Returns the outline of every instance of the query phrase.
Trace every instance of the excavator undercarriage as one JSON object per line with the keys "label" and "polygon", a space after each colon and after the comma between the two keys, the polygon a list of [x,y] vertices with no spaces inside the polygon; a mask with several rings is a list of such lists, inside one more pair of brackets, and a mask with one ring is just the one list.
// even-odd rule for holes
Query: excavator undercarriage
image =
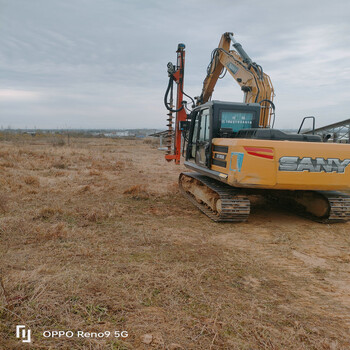
{"label": "excavator undercarriage", "polygon": [[179,179],[179,187],[182,194],[192,203],[205,214],[213,220],[218,222],[222,221],[231,222],[235,222],[246,221],[250,213],[250,202],[246,195],[240,193],[240,191],[230,186],[200,174],[191,172],[187,173],[181,173]]}
{"label": "excavator undercarriage", "polygon": [[193,204],[206,215],[213,220],[217,222],[242,222],[247,221],[250,213],[250,201],[249,197],[259,195],[276,206],[283,207],[288,210],[318,222],[325,223],[344,222],[350,220],[350,195],[335,191],[296,191],[274,190],[256,190],[236,188],[223,183],[201,174],[192,172],[180,173],[179,180],[179,187],[182,194]]}

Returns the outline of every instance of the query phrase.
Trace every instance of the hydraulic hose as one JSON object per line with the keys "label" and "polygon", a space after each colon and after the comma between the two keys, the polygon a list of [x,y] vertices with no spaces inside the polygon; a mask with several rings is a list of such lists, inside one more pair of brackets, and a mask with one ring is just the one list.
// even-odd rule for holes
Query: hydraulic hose
{"label": "hydraulic hose", "polygon": [[169,110],[171,112],[177,112],[181,111],[184,107],[184,105],[183,105],[178,109],[172,109],[167,101],[168,99],[169,91],[172,89],[173,81],[174,80],[172,76],[170,76],[169,79],[168,87],[167,88],[164,97],[164,104],[167,110]]}
{"label": "hydraulic hose", "polygon": [[[169,81],[168,86],[165,93],[164,100],[164,104],[167,109],[171,112],[178,112],[182,110],[187,102],[186,101],[182,101],[182,105],[180,108],[176,109],[172,109],[169,104],[168,101],[169,92],[172,91],[173,86],[174,78],[172,74],[173,72],[168,69],[169,77]],[[181,78],[179,82],[180,90],[183,95],[187,97],[192,101],[193,107],[195,106],[195,103],[192,97],[187,94],[183,91],[183,78]],[[181,50],[181,66],[183,70],[184,68],[184,64],[183,53]]]}

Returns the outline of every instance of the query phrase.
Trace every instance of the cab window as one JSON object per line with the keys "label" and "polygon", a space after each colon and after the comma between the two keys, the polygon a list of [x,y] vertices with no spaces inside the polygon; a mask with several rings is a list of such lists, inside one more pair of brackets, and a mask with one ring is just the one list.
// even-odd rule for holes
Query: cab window
{"label": "cab window", "polygon": [[253,118],[253,113],[251,112],[229,111],[222,111],[221,114],[221,128],[224,129],[230,128],[233,132],[237,132],[242,129],[248,129],[252,128]]}
{"label": "cab window", "polygon": [[194,126],[192,138],[192,145],[191,154],[192,158],[195,158],[196,150],[196,145],[198,130],[199,119],[199,115],[197,113],[197,115],[194,122]]}
{"label": "cab window", "polygon": [[199,141],[209,141],[210,139],[210,120],[209,109],[206,109],[202,111],[201,116],[201,120],[199,137]]}

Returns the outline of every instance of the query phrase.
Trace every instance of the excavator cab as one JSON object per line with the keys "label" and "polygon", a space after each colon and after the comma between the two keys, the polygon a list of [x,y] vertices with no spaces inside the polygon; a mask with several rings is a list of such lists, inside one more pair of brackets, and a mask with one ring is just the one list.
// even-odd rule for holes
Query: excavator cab
{"label": "excavator cab", "polygon": [[198,166],[210,168],[211,163],[220,162],[220,160],[212,159],[211,155],[212,151],[212,140],[215,138],[234,138],[238,136],[239,131],[258,127],[260,114],[260,105],[255,103],[250,104],[244,103],[239,103],[216,101],[210,101],[194,109],[189,117],[190,122],[190,126],[187,139],[188,143],[186,149],[186,160],[196,163]]}
{"label": "excavator cab", "polygon": [[259,127],[259,120],[261,112],[261,108],[260,104],[254,103],[249,104],[218,101],[214,100],[206,103],[195,108],[188,117],[189,127],[185,140],[187,140],[186,151],[186,161],[190,161],[202,167],[211,168],[211,164],[220,166],[222,159],[212,158],[212,151],[213,147],[212,140],[216,138],[258,139],[263,140],[295,141],[310,142],[322,142],[320,136],[316,135],[294,134],[288,134],[276,129],[266,128]]}

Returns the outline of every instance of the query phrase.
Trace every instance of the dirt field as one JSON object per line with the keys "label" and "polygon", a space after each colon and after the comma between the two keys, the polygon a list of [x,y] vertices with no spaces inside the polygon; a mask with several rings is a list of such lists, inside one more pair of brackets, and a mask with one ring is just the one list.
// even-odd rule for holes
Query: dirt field
{"label": "dirt field", "polygon": [[[327,225],[315,223],[283,210],[262,204],[254,208],[248,223],[216,225],[178,194],[176,180],[182,168],[165,162],[154,144],[146,140],[71,139],[69,144],[45,137],[0,141],[0,232],[1,238],[0,349],[292,349],[350,349],[350,223]],[[105,337],[101,338],[44,338],[43,332],[52,330],[95,332],[128,331],[128,338]],[[25,325],[32,330],[32,343],[26,345],[16,338],[15,325]]]}

